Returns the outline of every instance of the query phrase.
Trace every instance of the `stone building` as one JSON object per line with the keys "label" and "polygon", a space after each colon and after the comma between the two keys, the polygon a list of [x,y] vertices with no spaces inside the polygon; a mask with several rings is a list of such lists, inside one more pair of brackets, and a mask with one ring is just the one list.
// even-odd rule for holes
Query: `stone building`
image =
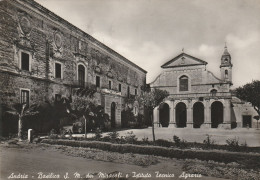
{"label": "stone building", "polygon": [[32,0],[5,0],[0,2],[0,96],[1,104],[25,103],[32,104],[47,101],[54,101],[63,97],[73,97],[73,90],[80,88],[86,88],[91,84],[95,84],[99,92],[95,95],[97,102],[105,108],[105,112],[109,114],[112,121],[112,127],[120,126],[121,122],[121,111],[124,106],[124,98],[131,95],[137,95],[141,92],[141,88],[146,84],[146,71],[91,36]]}
{"label": "stone building", "polygon": [[154,109],[154,114],[155,122],[165,127],[170,126],[180,128],[186,127],[197,128],[224,128],[247,127],[256,127],[256,121],[253,117],[257,115],[253,108],[250,104],[241,101],[232,95],[230,88],[232,85],[232,70],[233,66],[231,62],[231,56],[228,51],[226,46],[220,61],[220,66],[221,78],[218,78],[211,72],[206,69],[207,62],[187,54],[183,52],[179,55],[161,66],[163,70],[161,74],[150,84],[151,88],[157,88],[168,91],[170,95],[164,102]]}

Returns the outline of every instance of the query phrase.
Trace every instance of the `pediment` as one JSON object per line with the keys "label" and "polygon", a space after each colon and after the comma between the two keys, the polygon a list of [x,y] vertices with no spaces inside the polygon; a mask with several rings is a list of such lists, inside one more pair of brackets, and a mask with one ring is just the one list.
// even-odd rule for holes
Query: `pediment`
{"label": "pediment", "polygon": [[177,56],[171,60],[161,66],[163,68],[172,68],[176,67],[191,66],[202,65],[206,65],[207,63],[207,62],[184,53],[181,53],[181,54]]}

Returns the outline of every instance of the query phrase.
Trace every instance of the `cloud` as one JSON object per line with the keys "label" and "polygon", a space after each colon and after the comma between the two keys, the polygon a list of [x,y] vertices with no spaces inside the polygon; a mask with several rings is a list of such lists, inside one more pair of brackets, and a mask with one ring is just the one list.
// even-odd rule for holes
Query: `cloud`
{"label": "cloud", "polygon": [[148,71],[147,78],[147,82],[152,82],[161,70],[160,66],[181,53],[181,49],[184,47],[186,53],[208,62],[207,68],[219,77],[219,71],[220,59],[224,49],[224,43],[227,41],[228,49],[232,57],[234,86],[238,86],[249,82],[253,79],[260,79],[260,60],[260,3],[256,0],[223,0],[219,1],[213,0],[166,0],[162,1],[154,0],[112,0],[108,1],[104,0],[79,0],[75,1],[69,0],[35,0],[44,6],[96,38],[108,46],[146,70]]}
{"label": "cloud", "polygon": [[258,42],[260,42],[260,33],[256,31],[252,31],[254,32],[247,32],[246,34],[237,36],[238,35],[232,34],[228,34],[226,38],[226,41],[235,48],[242,49],[247,48],[252,45]]}

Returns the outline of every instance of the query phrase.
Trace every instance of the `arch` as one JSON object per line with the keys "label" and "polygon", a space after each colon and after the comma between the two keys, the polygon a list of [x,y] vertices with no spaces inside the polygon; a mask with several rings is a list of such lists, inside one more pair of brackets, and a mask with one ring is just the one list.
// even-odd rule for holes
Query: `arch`
{"label": "arch", "polygon": [[228,78],[228,70],[226,68],[225,73],[225,78]]}
{"label": "arch", "polygon": [[160,105],[159,108],[159,121],[162,126],[163,127],[167,127],[169,126],[170,118],[170,108],[168,104],[166,103],[164,103]]}
{"label": "arch", "polygon": [[113,102],[111,104],[111,112],[110,116],[111,120],[111,128],[115,128],[116,126],[116,104],[117,103]]}
{"label": "arch", "polygon": [[216,96],[217,92],[217,90],[215,89],[211,89],[210,92],[211,96]]}
{"label": "arch", "polygon": [[195,104],[194,102],[193,109],[193,127],[196,128],[200,128],[200,127],[204,122],[204,106],[202,102],[196,102]]}
{"label": "arch", "polygon": [[179,102],[176,106],[176,126],[181,128],[186,127],[187,119],[187,111],[186,104],[182,102]]}
{"label": "arch", "polygon": [[213,128],[217,128],[219,124],[223,123],[223,105],[220,101],[216,101],[212,103],[211,106],[211,127]]}

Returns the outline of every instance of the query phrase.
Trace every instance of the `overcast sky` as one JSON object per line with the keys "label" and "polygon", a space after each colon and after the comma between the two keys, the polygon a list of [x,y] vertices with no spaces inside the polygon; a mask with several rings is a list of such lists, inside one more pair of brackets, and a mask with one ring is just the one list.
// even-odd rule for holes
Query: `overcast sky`
{"label": "overcast sky", "polygon": [[158,76],[161,71],[160,66],[181,53],[182,47],[186,53],[208,62],[207,68],[211,71],[218,77],[220,77],[220,59],[224,49],[225,41],[232,58],[233,68],[233,78],[234,88],[240,86],[253,80],[260,80],[260,0],[35,0],[47,8],[105,44],[141,67],[148,71],[147,78],[148,83],[152,81]]}

